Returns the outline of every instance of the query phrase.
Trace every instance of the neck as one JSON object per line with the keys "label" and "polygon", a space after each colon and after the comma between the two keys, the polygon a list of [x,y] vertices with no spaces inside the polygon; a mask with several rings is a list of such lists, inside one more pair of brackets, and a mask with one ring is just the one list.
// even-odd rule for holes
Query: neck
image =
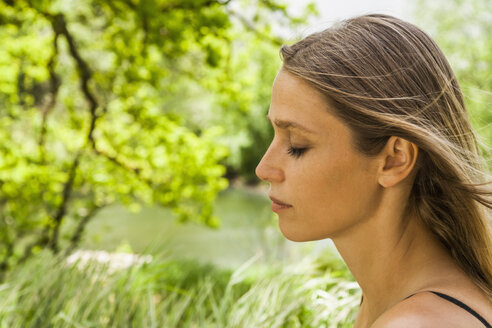
{"label": "neck", "polygon": [[431,277],[443,279],[443,267],[451,268],[454,262],[441,244],[419,221],[415,216],[405,215],[404,211],[397,207],[386,206],[387,202],[369,218],[336,237],[332,238],[338,250],[363,291],[363,304],[359,311],[361,326],[369,326],[383,313],[391,307],[417,291],[422,290],[432,284]]}

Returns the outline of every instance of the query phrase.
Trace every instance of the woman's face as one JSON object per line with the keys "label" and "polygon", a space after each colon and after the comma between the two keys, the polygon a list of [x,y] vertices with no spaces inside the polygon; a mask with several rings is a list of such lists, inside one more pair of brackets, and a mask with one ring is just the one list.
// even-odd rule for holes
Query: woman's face
{"label": "woman's face", "polygon": [[[270,183],[269,197],[273,198],[272,209],[278,213],[280,229],[286,238],[295,241],[304,241],[335,237],[348,231],[368,218],[375,211],[380,195],[376,174],[378,165],[375,160],[365,156],[354,149],[351,142],[351,134],[349,128],[337,118],[331,114],[329,104],[318,91],[299,78],[281,69],[276,78],[273,85],[271,104],[268,115],[275,132],[274,139],[256,169],[256,173],[259,178]],[[284,206],[278,203],[289,204]]]}

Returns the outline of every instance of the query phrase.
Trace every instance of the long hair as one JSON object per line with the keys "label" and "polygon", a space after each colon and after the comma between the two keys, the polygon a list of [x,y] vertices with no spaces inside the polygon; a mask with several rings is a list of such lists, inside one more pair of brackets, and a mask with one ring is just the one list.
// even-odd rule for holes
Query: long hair
{"label": "long hair", "polygon": [[492,299],[492,242],[490,220],[490,211],[492,207],[491,190],[487,188],[487,169],[481,157],[476,137],[470,123],[458,82],[447,60],[435,42],[424,32],[412,24],[390,16],[382,15],[365,15],[346,20],[335,26],[309,36],[290,46],[284,45],[281,49],[283,69],[303,79],[320,91],[333,104],[334,113],[352,129],[356,149],[369,156],[379,153],[390,136],[398,136],[416,144],[420,149],[416,167],[416,174],[407,208],[413,211],[448,250],[457,263],[488,296]]}

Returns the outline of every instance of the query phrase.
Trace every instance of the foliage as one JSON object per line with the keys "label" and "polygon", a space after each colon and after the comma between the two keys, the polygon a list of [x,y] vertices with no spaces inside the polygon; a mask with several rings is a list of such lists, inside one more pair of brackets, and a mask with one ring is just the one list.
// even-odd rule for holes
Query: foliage
{"label": "foliage", "polygon": [[[279,51],[280,47],[284,42],[279,38],[272,39],[268,37],[272,32],[272,27],[261,22],[275,20],[276,26],[291,30],[306,22],[307,18],[317,14],[316,7],[312,3],[307,5],[303,15],[286,22],[283,16],[288,13],[285,5],[275,8],[281,11],[282,15],[268,16],[263,17],[257,13],[249,13],[244,5],[230,12],[239,24],[235,24],[236,29],[231,29],[229,39],[231,43],[225,60],[218,62],[217,67],[210,71],[207,79],[201,79],[201,85],[207,89],[214,90],[217,97],[204,100],[210,102],[211,111],[207,111],[205,115],[194,110],[188,115],[188,124],[199,129],[212,125],[221,125],[224,129],[224,134],[219,139],[219,143],[225,145],[230,151],[229,155],[224,162],[228,171],[228,176],[233,178],[239,176],[251,184],[259,182],[254,172],[256,166],[265,152],[273,136],[273,132],[266,118],[270,102],[271,89],[275,75],[281,66]],[[254,26],[250,24],[241,24],[248,20],[254,22]],[[249,33],[253,28],[257,33]],[[200,99],[202,107],[204,99]]]}
{"label": "foliage", "polygon": [[[279,54],[279,45],[275,43],[266,43],[257,35],[251,35],[243,37],[237,41],[234,47],[236,53],[229,61],[222,63],[227,66],[223,70],[228,75],[215,78],[210,86],[214,88],[221,96],[214,99],[214,106],[217,110],[210,115],[202,124],[212,125],[221,124],[225,130],[224,137],[219,138],[219,142],[227,147],[231,152],[225,163],[231,176],[238,174],[249,182],[257,182],[258,180],[255,175],[255,168],[266,150],[273,136],[273,132],[266,118],[270,102],[271,87],[275,76],[281,65]],[[229,81],[226,83],[220,83],[221,80]],[[238,37],[243,32],[238,31]]]}
{"label": "foliage", "polygon": [[154,259],[149,263],[121,271],[109,272],[110,263],[103,266],[94,261],[84,267],[63,263],[64,259],[44,254],[14,270],[0,289],[0,326],[5,327],[168,327],[269,327],[351,327],[360,298],[360,294],[355,283],[339,276],[349,276],[345,268],[340,271],[325,271],[322,259],[315,260],[311,259],[281,269],[271,268],[266,271],[254,266],[254,259],[233,272],[220,270],[214,267],[194,262],[171,261],[164,258]]}
{"label": "foliage", "polygon": [[441,0],[429,2],[430,1],[416,0],[415,10],[417,19],[436,41],[443,50],[456,74],[464,93],[466,102],[472,122],[480,137],[484,154],[488,160],[492,161],[492,112],[490,108],[492,101],[492,38],[492,20],[489,0],[455,0],[447,1]]}
{"label": "foliage", "polygon": [[[272,33],[268,14],[286,23],[300,23],[303,17],[290,18],[284,6],[274,1],[240,2],[213,0],[174,1],[168,0],[120,0],[110,1],[88,0],[21,0],[0,2],[0,269],[5,269],[44,248],[69,251],[77,245],[88,221],[102,208],[113,203],[122,203],[137,211],[140,203],[157,204],[173,208],[181,221],[192,220],[214,227],[219,223],[212,212],[212,202],[217,192],[227,186],[224,167],[220,163],[228,155],[227,143],[218,143],[219,136],[231,130],[228,119],[196,128],[190,125],[184,112],[193,113],[187,107],[194,106],[202,99],[213,98],[198,109],[207,112],[214,105],[223,107],[227,117],[242,116],[249,104],[245,98],[259,88],[242,93],[242,82],[235,82],[228,63],[239,60],[232,53],[234,40],[256,40],[257,44],[281,43]],[[242,66],[247,65],[247,56],[242,58]]]}

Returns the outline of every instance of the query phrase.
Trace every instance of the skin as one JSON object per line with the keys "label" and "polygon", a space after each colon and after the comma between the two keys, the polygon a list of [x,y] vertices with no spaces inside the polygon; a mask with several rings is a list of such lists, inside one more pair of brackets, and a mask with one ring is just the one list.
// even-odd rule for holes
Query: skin
{"label": "skin", "polygon": [[[492,304],[482,292],[456,264],[442,244],[409,212],[404,211],[415,175],[415,163],[418,156],[418,147],[402,138],[391,137],[381,153],[370,158],[354,149],[351,129],[333,114],[333,106],[318,91],[301,79],[281,69],[273,84],[272,99],[268,117],[275,131],[275,137],[256,169],[257,176],[270,184],[269,196],[290,207],[277,207],[280,231],[291,241],[307,241],[331,238],[363,291],[363,300],[354,327],[483,327],[479,321],[465,311],[427,291],[432,290],[449,294],[470,306],[492,323]],[[409,299],[404,298],[415,293],[419,293]]]}

